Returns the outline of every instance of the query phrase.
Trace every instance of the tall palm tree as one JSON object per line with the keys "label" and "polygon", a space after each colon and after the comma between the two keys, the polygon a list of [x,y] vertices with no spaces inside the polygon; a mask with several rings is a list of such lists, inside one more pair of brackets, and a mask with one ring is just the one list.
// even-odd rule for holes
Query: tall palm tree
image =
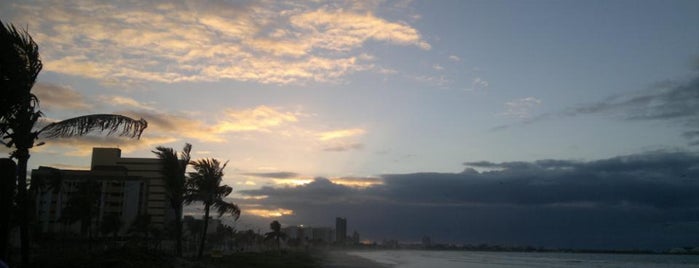
{"label": "tall palm tree", "polygon": [[[28,109],[32,110],[38,102],[36,97],[30,91],[42,67],[42,63],[39,58],[38,47],[26,31],[20,31],[12,25],[6,25],[0,21],[0,56],[0,93],[0,135],[3,141],[11,126],[10,122],[26,118]],[[19,209],[22,260],[25,265],[28,261],[28,223],[27,214],[23,209]],[[22,208],[26,197],[26,177],[19,181],[17,196],[17,204]]]}
{"label": "tall palm tree", "polygon": [[[14,161],[6,158],[0,158],[0,215],[5,215],[0,218],[0,260],[3,261],[8,262],[9,252],[9,243],[10,235],[11,217],[14,207],[13,203],[15,192],[16,165]],[[8,178],[14,178],[12,179],[6,179]]]}
{"label": "tall palm tree", "polygon": [[191,144],[186,143],[179,159],[177,152],[171,148],[163,147],[162,146],[156,147],[156,151],[152,151],[160,159],[162,166],[161,172],[165,180],[165,184],[166,194],[171,206],[175,213],[175,227],[176,251],[177,257],[182,256],[182,209],[184,200],[185,190],[186,169],[190,161]]}
{"label": "tall palm tree", "polygon": [[241,213],[240,209],[236,204],[224,201],[224,198],[232,192],[232,188],[227,185],[221,185],[223,175],[223,170],[226,166],[227,162],[222,164],[216,159],[203,159],[192,162],[195,172],[190,172],[187,184],[187,193],[185,196],[185,204],[190,204],[193,202],[198,201],[203,203],[205,214],[203,218],[204,222],[202,236],[198,253],[198,258],[202,258],[208,224],[210,209],[212,208],[216,209],[220,217],[226,213],[230,212],[237,221]]}
{"label": "tall palm tree", "polygon": [[265,240],[269,240],[271,239],[275,241],[275,245],[278,250],[280,250],[280,239],[285,238],[286,234],[281,231],[281,225],[278,221],[274,220],[270,225],[270,228],[272,231],[265,234]]}
{"label": "tall palm tree", "polygon": [[2,91],[0,97],[0,142],[9,147],[14,147],[11,157],[17,159],[17,191],[16,202],[18,209],[22,263],[26,266],[29,261],[29,229],[27,187],[27,166],[30,155],[29,150],[35,146],[35,142],[40,136],[48,138],[82,136],[92,132],[104,132],[108,135],[114,134],[138,139],[147,125],[146,120],[135,120],[131,118],[119,115],[107,115],[101,114],[83,116],[52,123],[36,131],[34,126],[43,114],[39,109],[39,100],[31,91],[37,77],[43,66],[39,54],[38,46],[26,30],[19,30],[10,24],[6,25],[0,20],[0,59],[0,86]]}

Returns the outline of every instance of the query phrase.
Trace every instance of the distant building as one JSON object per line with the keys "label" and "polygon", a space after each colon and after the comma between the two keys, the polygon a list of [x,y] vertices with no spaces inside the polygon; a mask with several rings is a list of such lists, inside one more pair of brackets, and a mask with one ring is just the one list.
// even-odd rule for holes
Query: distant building
{"label": "distant building", "polygon": [[312,235],[311,239],[315,241],[325,242],[329,243],[333,242],[335,237],[334,238],[335,233],[333,229],[328,227],[315,227],[317,228],[312,228]]}
{"label": "distant building", "polygon": [[360,237],[359,233],[355,230],[352,235],[352,243],[356,245],[358,245],[360,242]]}
{"label": "distant building", "polygon": [[301,241],[310,241],[331,243],[335,241],[335,230],[329,227],[313,227],[293,226],[289,226],[281,229],[286,234],[288,239],[298,239]]}
{"label": "distant building", "polygon": [[160,172],[161,166],[159,159],[153,158],[121,158],[121,150],[117,148],[93,148],[91,166],[90,170],[66,170],[42,166],[32,171],[32,184],[41,182],[44,186],[36,196],[38,220],[41,232],[76,231],[77,223],[71,226],[67,226],[61,223],[61,214],[66,207],[72,194],[76,193],[80,184],[87,181],[95,182],[99,190],[99,197],[96,201],[97,210],[92,226],[97,227],[108,214],[118,215],[122,223],[121,233],[125,232],[138,216],[146,214],[150,216],[150,222],[153,227],[162,229],[174,219],[175,213],[170,207],[166,197],[163,179]]}
{"label": "distant building", "polygon": [[282,228],[282,232],[285,233],[288,239],[294,239],[305,240],[304,232],[304,228],[301,226],[290,226]]}
{"label": "distant building", "polygon": [[343,243],[346,241],[347,235],[347,221],[345,218],[337,217],[336,220],[336,241],[339,243]]}

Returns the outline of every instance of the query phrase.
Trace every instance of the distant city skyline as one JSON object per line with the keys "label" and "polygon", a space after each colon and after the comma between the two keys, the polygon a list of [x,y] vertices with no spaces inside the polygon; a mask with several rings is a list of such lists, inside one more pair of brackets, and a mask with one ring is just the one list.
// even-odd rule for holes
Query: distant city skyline
{"label": "distant city skyline", "polygon": [[[52,140],[32,149],[29,169],[45,166],[87,170],[92,147],[119,147],[127,157],[150,158],[156,145],[177,148],[191,142],[193,159],[212,157],[229,162],[223,181],[234,188],[232,199],[244,211],[236,225],[241,229],[265,229],[273,219],[285,225],[320,224],[342,212],[367,239],[417,241],[427,234],[435,242],[486,242],[568,247],[632,247],[647,248],[699,244],[699,203],[695,194],[699,188],[699,123],[699,1],[662,1],[339,1],[287,2],[208,1],[128,3],[87,1],[2,1],[1,20],[27,29],[39,46],[44,68],[32,92],[39,97],[46,121],[92,113],[117,113],[148,120],[149,126],[138,141],[98,137]],[[198,207],[188,207],[186,215],[201,215]]]}

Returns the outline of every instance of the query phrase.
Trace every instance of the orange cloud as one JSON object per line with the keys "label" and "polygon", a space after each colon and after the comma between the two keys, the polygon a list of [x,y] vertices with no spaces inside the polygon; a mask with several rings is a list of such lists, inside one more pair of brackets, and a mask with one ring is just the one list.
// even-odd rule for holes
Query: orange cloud
{"label": "orange cloud", "polygon": [[390,45],[410,45],[425,49],[431,48],[418,31],[407,23],[391,21],[377,16],[370,11],[353,9],[338,4],[333,7],[304,2],[292,6],[275,3],[233,3],[223,2],[202,4],[190,3],[144,3],[136,7],[118,5],[111,2],[95,2],[91,1],[67,2],[54,0],[31,3],[15,3],[8,6],[11,21],[18,25],[32,25],[31,32],[41,47],[45,70],[58,73],[90,78],[109,84],[126,84],[140,82],[153,82],[172,83],[187,81],[215,81],[225,79],[277,84],[337,81],[349,74],[374,68],[359,50],[367,41],[374,40]]}
{"label": "orange cloud", "polygon": [[336,178],[330,178],[330,181],[334,183],[347,186],[360,188],[364,188],[376,185],[383,185],[383,180],[379,178],[373,177],[338,177]]}
{"label": "orange cloud", "polygon": [[306,29],[314,33],[313,46],[331,50],[346,51],[359,46],[369,39],[404,45],[414,45],[427,50],[432,48],[427,42],[423,41],[418,31],[408,25],[401,23],[389,22],[383,19],[377,17],[370,13],[363,14],[343,11],[342,10],[330,11],[323,9],[305,13],[292,17],[290,20],[293,25],[299,28]]}
{"label": "orange cloud", "polygon": [[236,110],[228,110],[226,113],[226,119],[219,123],[213,127],[214,131],[218,133],[227,132],[254,131],[268,131],[268,128],[280,126],[286,123],[295,122],[299,121],[293,113],[285,112],[281,112],[276,109],[262,105],[252,109]]}
{"label": "orange cloud", "polygon": [[330,131],[318,133],[318,137],[320,141],[325,141],[344,138],[356,136],[365,134],[367,132],[363,129],[359,128],[354,128],[352,129],[346,129]]}
{"label": "orange cloud", "polygon": [[275,209],[271,209],[255,208],[253,209],[245,209],[243,210],[245,214],[248,214],[260,217],[267,218],[280,217],[288,215],[293,215],[295,211],[288,209],[279,208]]}
{"label": "orange cloud", "polygon": [[128,97],[118,96],[101,96],[100,95],[99,100],[107,104],[117,106],[127,106],[139,109],[150,110],[155,110],[152,106],[142,103],[134,99]]}

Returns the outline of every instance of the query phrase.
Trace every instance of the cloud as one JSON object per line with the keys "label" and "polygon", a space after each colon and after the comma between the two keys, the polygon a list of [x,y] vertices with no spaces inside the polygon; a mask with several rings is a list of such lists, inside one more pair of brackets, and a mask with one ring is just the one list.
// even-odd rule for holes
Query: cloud
{"label": "cloud", "polygon": [[168,114],[154,111],[132,110],[126,110],[118,113],[134,118],[143,118],[150,124],[144,135],[146,137],[153,135],[159,135],[171,137],[190,138],[206,142],[224,142],[225,140],[220,133],[216,132],[210,124],[198,119],[175,114]]}
{"label": "cloud", "polygon": [[337,216],[347,217],[349,228],[357,230],[369,239],[391,238],[412,241],[428,234],[435,241],[461,243],[498,243],[558,247],[597,248],[637,248],[664,249],[685,244],[694,244],[699,238],[697,234],[670,230],[667,226],[678,226],[695,220],[699,205],[699,165],[699,154],[683,152],[651,152],[592,161],[544,160],[529,162],[513,162],[495,163],[486,161],[465,163],[469,166],[498,167],[495,171],[477,172],[469,167],[460,173],[434,173],[388,174],[376,179],[382,182],[362,188],[343,185],[324,178],[317,178],[309,183],[292,187],[263,187],[259,189],[240,191],[242,195],[258,196],[265,195],[265,199],[245,201],[265,207],[283,207],[294,211],[294,215],[284,217],[287,224],[322,224]]}
{"label": "cloud", "polygon": [[128,97],[118,96],[100,96],[98,99],[102,102],[114,106],[126,106],[132,108],[147,110],[156,110],[152,106],[142,103],[134,99]]}
{"label": "cloud", "polygon": [[220,133],[225,132],[258,131],[269,131],[270,128],[280,126],[287,123],[297,122],[298,120],[294,114],[289,112],[282,112],[274,108],[262,105],[251,109],[246,109],[238,110],[230,109],[226,111],[226,118],[215,126],[213,130]]}
{"label": "cloud", "polygon": [[135,118],[143,118],[149,122],[149,127],[147,131],[144,135],[160,135],[173,137],[188,138],[206,142],[226,142],[225,135],[229,133],[246,132],[268,132],[273,128],[282,126],[288,123],[292,123],[297,121],[297,116],[293,113],[280,111],[280,110],[262,105],[253,108],[236,110],[232,109],[227,110],[223,117],[214,120],[214,122],[207,122],[195,117],[190,117],[182,115],[157,112],[153,110],[126,110],[119,113]]}
{"label": "cloud", "polygon": [[177,138],[164,136],[143,135],[139,140],[127,139],[122,137],[106,136],[92,136],[88,136],[69,138],[62,138],[47,140],[45,145],[40,147],[43,150],[52,150],[59,148],[63,151],[65,151],[64,155],[71,156],[88,156],[91,154],[94,147],[110,147],[119,148],[126,153],[144,149],[150,149],[160,145],[177,141]]}
{"label": "cloud", "polygon": [[[686,129],[682,135],[688,142],[692,146],[699,144],[697,133],[699,133],[699,76],[696,72],[694,77],[686,82],[668,81],[658,84],[653,89],[622,96],[615,96],[603,101],[583,105],[564,111],[558,117],[569,117],[583,115],[605,114],[619,117],[624,120],[634,121],[663,120],[682,124]],[[542,115],[542,120],[556,115]]]}
{"label": "cloud", "polygon": [[[320,132],[315,130],[312,122],[299,122],[308,115],[298,111],[290,112],[283,108],[277,108],[261,105],[253,107],[238,109],[228,109],[220,115],[203,118],[193,115],[188,115],[177,113],[169,113],[154,109],[147,110],[139,109],[117,111],[117,113],[134,118],[143,118],[149,122],[149,126],[142,136],[151,138],[162,137],[170,137],[169,142],[195,140],[208,143],[227,143],[232,139],[232,135],[253,142],[257,142],[266,147],[272,139],[275,143],[281,139],[283,143],[289,143],[297,145],[304,144],[308,147],[328,151],[338,152],[361,149],[363,144],[352,140],[367,132],[360,128],[351,128]],[[293,173],[253,172],[244,175],[260,177],[290,175]]]}
{"label": "cloud", "polygon": [[367,132],[363,129],[359,128],[354,128],[350,129],[345,129],[329,131],[325,132],[321,132],[317,134],[319,140],[323,141],[327,141],[331,140],[340,139],[356,136],[362,135],[366,133]]}
{"label": "cloud", "polygon": [[440,71],[444,70],[444,67],[438,64],[434,64],[433,66],[433,70],[434,69],[438,71]]}
{"label": "cloud", "polygon": [[534,97],[528,97],[520,99],[514,100],[504,103],[505,111],[501,114],[506,117],[523,118],[530,118],[530,110],[542,103],[542,101]]}
{"label": "cloud", "polygon": [[368,187],[380,184],[383,184],[383,179],[376,177],[339,177],[335,178],[329,178],[335,184],[352,187],[359,187],[361,188]]}
{"label": "cloud", "polygon": [[432,47],[421,38],[419,32],[406,24],[389,22],[370,14],[363,14],[348,12],[337,10],[332,11],[323,9],[313,11],[301,14],[292,17],[290,21],[293,26],[313,32],[314,32],[314,46],[331,50],[345,51],[358,46],[370,39],[405,45],[415,45],[427,51]]}
{"label": "cloud", "polygon": [[299,176],[299,174],[292,172],[260,172],[258,173],[242,173],[240,174],[251,176],[267,178],[274,178],[279,179],[294,178]]}
{"label": "cloud", "polygon": [[[261,201],[260,204],[265,205],[273,205],[268,202],[278,202],[283,200],[295,204],[299,202],[310,202],[307,204],[321,204],[340,203],[348,200],[348,194],[359,194],[359,188],[355,188],[334,183],[328,179],[319,177],[312,180],[308,183],[303,184],[292,187],[285,187],[277,188],[266,186],[256,190],[243,190],[238,192],[244,195],[252,195],[256,196],[263,195],[268,195],[267,199]],[[269,198],[279,198],[276,200],[269,200]]]}
{"label": "cloud", "polygon": [[264,218],[277,218],[282,217],[288,215],[293,215],[293,210],[286,209],[280,208],[273,209],[255,208],[243,208],[243,211],[245,211],[245,213]]}
{"label": "cloud", "polygon": [[327,146],[323,148],[323,151],[330,152],[341,152],[353,150],[358,150],[363,149],[364,145],[360,143],[344,143],[340,144],[335,144]]}
{"label": "cloud", "polygon": [[[527,119],[523,124],[532,124],[540,121],[589,115],[603,115],[626,121],[643,121],[660,120],[667,121],[682,125],[685,129],[682,136],[688,140],[689,145],[699,144],[695,134],[699,129],[699,72],[695,72],[691,78],[685,81],[664,81],[647,90],[639,90],[625,95],[613,96],[597,102],[583,104],[557,112],[541,114]],[[528,108],[539,104],[534,100],[522,103],[514,102],[505,106]],[[491,130],[503,130],[512,125],[500,125]],[[512,109],[511,115],[518,115],[517,109]],[[522,113],[528,117],[529,112]]]}
{"label": "cloud", "polygon": [[84,96],[77,91],[69,87],[48,83],[39,82],[32,88],[32,92],[40,99],[40,106],[50,109],[85,110],[93,107],[85,102]]}
{"label": "cloud", "polygon": [[441,87],[446,87],[451,84],[452,84],[453,81],[443,75],[437,76],[425,76],[419,75],[421,76],[412,77],[416,80],[423,83],[433,84],[433,85]]}
{"label": "cloud", "polygon": [[602,114],[607,113],[620,115],[627,120],[649,120],[682,119],[691,118],[696,119],[699,115],[699,76],[697,76],[685,83],[680,83],[673,81],[669,81],[659,84],[653,89],[649,91],[637,92],[627,95],[611,97],[603,101],[581,105],[565,112],[565,116],[573,116],[587,114]]}
{"label": "cloud", "polygon": [[447,58],[449,58],[449,60],[456,62],[462,61],[461,60],[461,58],[455,55],[451,55]]}
{"label": "cloud", "polygon": [[377,69],[376,67],[376,72],[378,72],[380,74],[389,75],[393,75],[398,73],[398,71],[394,69],[378,67]]}
{"label": "cloud", "polygon": [[371,69],[371,64],[361,57],[360,48],[371,41],[389,45],[412,46],[427,50],[430,46],[416,29],[404,21],[392,21],[376,16],[372,10],[355,10],[338,3],[333,5],[309,2],[290,4],[283,1],[258,3],[200,2],[173,3],[169,2],[150,2],[137,5],[125,5],[120,3],[44,1],[35,3],[12,3],[1,13],[18,25],[29,25],[33,36],[41,47],[46,71],[94,79],[107,84],[124,84],[148,82],[172,83],[188,81],[209,81],[230,80],[277,84],[336,81],[351,73]]}
{"label": "cloud", "polygon": [[489,86],[489,82],[479,77],[477,77],[473,79],[471,83],[471,87],[466,91],[473,91],[484,90],[488,88]]}

